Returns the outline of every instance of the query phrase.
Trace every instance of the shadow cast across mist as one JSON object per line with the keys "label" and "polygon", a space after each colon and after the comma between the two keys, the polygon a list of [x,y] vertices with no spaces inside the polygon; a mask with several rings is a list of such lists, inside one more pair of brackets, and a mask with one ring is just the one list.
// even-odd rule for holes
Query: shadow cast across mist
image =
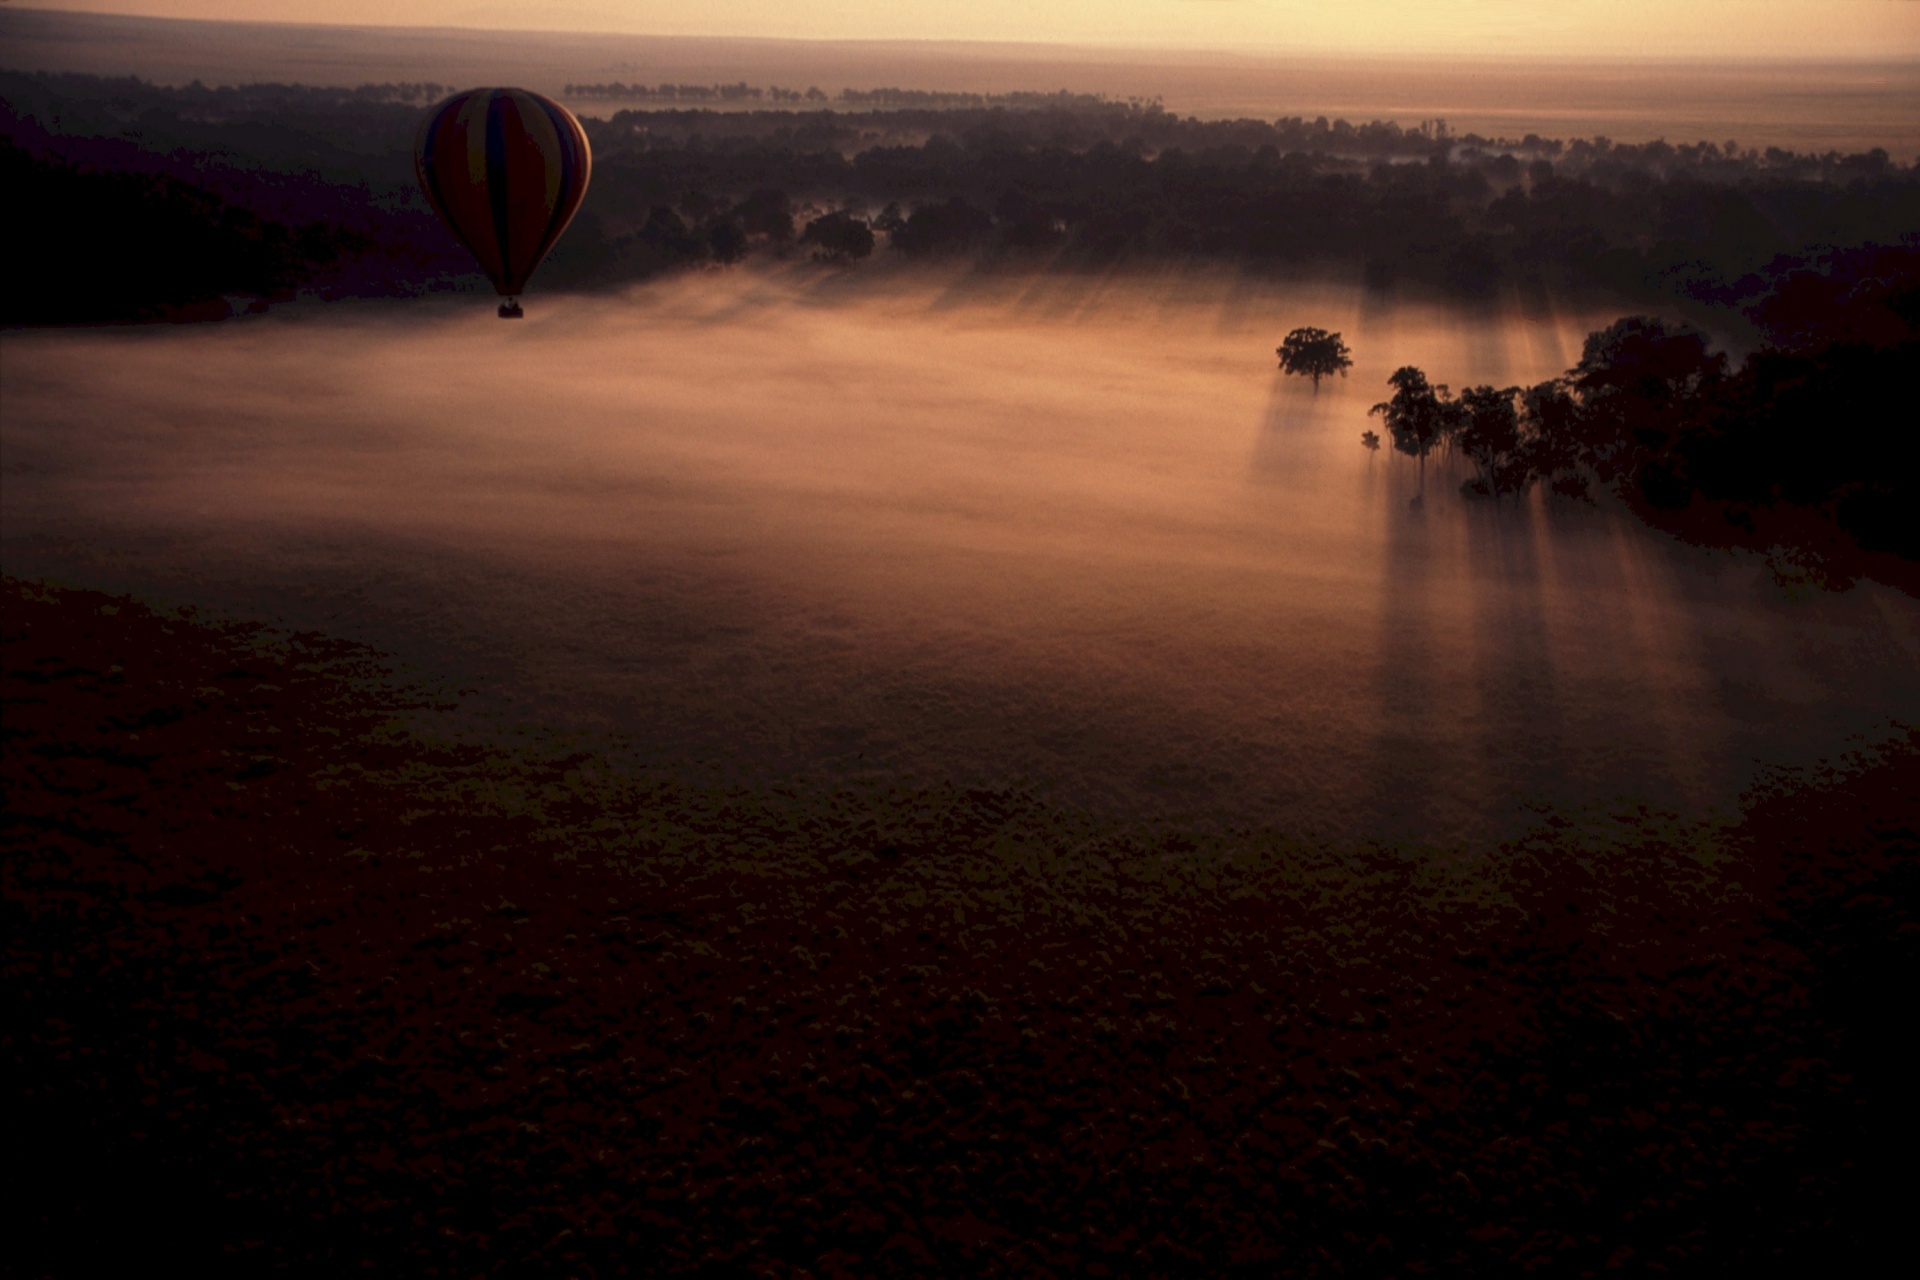
{"label": "shadow cast across mist", "polygon": [[[1744,763],[1731,748],[1741,729],[1719,689],[1714,599],[1740,593],[1743,576],[1726,585],[1677,573],[1670,556],[1696,559],[1616,512],[1577,508],[1537,494],[1507,504],[1464,499],[1455,494],[1459,468],[1444,461],[1430,466],[1424,504],[1408,505],[1419,485],[1410,468],[1389,468],[1373,489],[1384,546],[1371,685],[1376,702],[1364,802],[1386,827],[1420,838],[1523,825],[1522,813],[1556,801],[1574,811],[1725,817],[1713,800],[1738,785]],[[1770,675],[1769,720],[1786,714],[1778,701],[1794,674],[1783,669]]]}
{"label": "shadow cast across mist", "polygon": [[1347,452],[1347,444],[1357,449],[1366,409],[1352,387],[1338,378],[1327,379],[1317,390],[1307,381],[1275,372],[1272,376],[1266,406],[1254,441],[1250,463],[1251,476],[1258,483],[1305,488],[1324,479],[1336,457]]}

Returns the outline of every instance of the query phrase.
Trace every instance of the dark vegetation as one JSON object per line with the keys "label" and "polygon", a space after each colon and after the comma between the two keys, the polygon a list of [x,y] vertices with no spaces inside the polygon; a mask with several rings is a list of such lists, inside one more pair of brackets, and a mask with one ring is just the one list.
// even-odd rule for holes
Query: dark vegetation
{"label": "dark vegetation", "polygon": [[297,287],[368,245],[366,236],[324,223],[289,224],[267,219],[196,184],[160,174],[77,168],[56,159],[35,158],[0,136],[0,185],[14,195],[7,230],[21,250],[10,288],[0,292],[0,323],[79,323],[103,320],[222,318],[233,310],[226,295],[240,295],[249,307],[263,307],[266,300],[291,297]]}
{"label": "dark vegetation", "polygon": [[[564,88],[565,98],[587,100],[753,104],[806,104],[820,109],[834,103],[843,108],[863,107],[960,108],[1062,108],[1072,110],[1103,110],[1116,105],[1100,94],[1014,92],[990,94],[956,91],[922,90],[887,87],[865,90],[845,88],[832,97],[816,86],[801,90],[778,86],[760,87],[741,82],[726,84],[696,84],[665,82],[654,84],[612,81],[592,83],[569,83]],[[1148,110],[1145,102],[1134,102],[1128,105]]]}
{"label": "dark vegetation", "polygon": [[770,101],[778,103],[797,102],[825,103],[829,96],[817,88],[800,91],[779,87],[764,88],[741,82],[722,84],[701,84],[662,82],[656,85],[615,81],[598,83],[566,84],[563,94],[569,99],[609,99],[625,101],[708,102],[736,103]]}
{"label": "dark vegetation", "polygon": [[1913,428],[1913,376],[1920,367],[1920,247],[1834,254],[1813,270],[1791,270],[1751,309],[1766,341],[1735,365],[1692,326],[1644,316],[1626,318],[1587,338],[1580,362],[1562,377],[1530,387],[1470,387],[1456,397],[1412,366],[1392,375],[1393,396],[1372,410],[1384,418],[1396,450],[1424,461],[1437,448],[1458,449],[1475,467],[1461,489],[1469,496],[1500,499],[1541,483],[1563,497],[1589,497],[1597,489],[1612,492],[1647,519],[1696,540],[1784,553],[1796,570],[1837,586],[1865,571],[1913,590],[1920,584],[1920,443]]}
{"label": "dark vegetation", "polygon": [[[960,254],[1070,269],[1144,258],[1213,261],[1265,272],[1356,271],[1373,285],[1475,299],[1515,290],[1659,299],[1746,328],[1745,308],[1830,250],[1908,242],[1920,227],[1920,172],[1882,153],[1805,155],[1719,143],[1616,145],[1606,140],[1498,139],[1450,134],[1443,122],[1352,124],[1322,119],[1196,121],[1145,104],[1067,95],[1005,95],[979,104],[877,89],[827,109],[627,110],[587,122],[597,165],[583,213],[540,278],[547,287],[598,287],[756,252],[793,252],[795,237],[763,217],[770,202],[842,238],[822,256],[850,260],[854,222],[908,258]],[[321,292],[416,292],[471,273],[412,187],[411,148],[426,85],[373,86],[353,91],[272,87],[163,89],[130,80],[0,74],[0,130],[27,152],[85,167],[156,173],[196,183],[271,221],[338,226],[370,241],[356,259],[315,266],[311,286]]]}
{"label": "dark vegetation", "polygon": [[416,738],[392,725],[422,698],[392,684],[372,655],[337,643],[151,613],[131,601],[5,583],[4,736],[0,741],[11,1157],[18,1168],[9,1268],[21,1275],[89,1274],[138,1246],[198,1274],[345,1274],[1283,1275],[1858,1271],[1904,1243],[1916,1112],[1902,1036],[1916,997],[1920,746],[1911,736],[1825,775],[1777,779],[1730,830],[1634,827],[1601,844],[1564,825],[1472,862],[1105,825],[1014,792],[726,790],[673,776],[621,776],[592,754],[519,755]]}
{"label": "dark vegetation", "polygon": [[1339,334],[1312,327],[1302,327],[1289,332],[1276,350],[1280,367],[1287,375],[1310,377],[1316,392],[1322,378],[1336,374],[1345,377],[1352,364],[1350,350]]}

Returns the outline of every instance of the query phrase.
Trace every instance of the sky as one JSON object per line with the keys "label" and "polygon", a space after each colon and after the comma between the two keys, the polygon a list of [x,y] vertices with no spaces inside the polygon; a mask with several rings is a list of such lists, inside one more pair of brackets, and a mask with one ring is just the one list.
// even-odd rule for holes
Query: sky
{"label": "sky", "polygon": [[1401,0],[1028,0],[816,0],[803,6],[780,0],[564,0],[551,4],[504,3],[499,0],[38,0],[24,7],[182,18],[813,39],[966,40],[1314,53],[1486,54],[1645,57],[1817,57],[1920,58],[1920,0]]}

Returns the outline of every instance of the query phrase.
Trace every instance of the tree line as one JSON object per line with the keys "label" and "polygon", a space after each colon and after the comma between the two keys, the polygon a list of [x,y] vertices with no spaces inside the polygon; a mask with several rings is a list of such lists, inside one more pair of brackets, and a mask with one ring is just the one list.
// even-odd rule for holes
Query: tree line
{"label": "tree line", "polygon": [[[843,88],[834,96],[814,85],[802,90],[779,86],[759,87],[742,82],[708,85],[662,82],[656,85],[615,81],[565,84],[562,96],[569,99],[690,103],[717,102],[736,103],[770,101],[774,103],[824,106],[835,102],[842,107],[939,109],[1008,107],[1031,108],[1097,109],[1115,102],[1104,94],[1022,91],[996,93],[907,89],[893,86],[868,89]],[[1128,99],[1128,105],[1144,108],[1150,104],[1146,99]]]}
{"label": "tree line", "polygon": [[793,205],[867,221],[881,246],[912,256],[972,254],[1102,266],[1124,258],[1206,260],[1285,274],[1329,268],[1358,272],[1375,288],[1409,288],[1473,300],[1515,288],[1604,293],[1736,311],[1765,287],[1769,263],[1826,246],[1894,243],[1920,225],[1920,172],[1875,151],[1853,156],[1760,153],[1725,144],[1617,146],[1602,140],[1523,139],[1510,150],[1451,134],[1436,120],[1419,129],[1306,120],[1203,122],[1118,105],[1101,110],[829,112],[805,113],[622,112],[589,126],[597,157],[584,240],[606,238],[596,270],[632,277],[675,266],[638,236],[657,208],[694,222],[727,217],[726,204],[767,189],[785,193]]}
{"label": "tree line", "polygon": [[728,84],[682,84],[663,82],[657,85],[621,82],[569,83],[564,86],[563,96],[570,99],[608,99],[624,101],[724,102],[760,101],[769,98],[776,102],[827,102],[829,96],[817,88],[799,91],[778,87],[765,89],[742,82]]}
{"label": "tree line", "polygon": [[[1491,139],[1453,132],[1443,121],[1352,123],[1323,119],[1198,121],[1149,105],[1040,94],[1045,105],[847,110],[632,110],[585,121],[595,149],[595,178],[580,216],[540,278],[546,287],[613,287],[663,271],[797,253],[845,264],[880,255],[998,259],[1041,267],[1104,269],[1127,259],[1204,261],[1272,274],[1346,273],[1380,289],[1424,291],[1472,301],[1514,291],[1639,299],[1751,333],[1750,308],[1789,270],[1831,251],[1900,242],[1920,227],[1920,171],[1874,151],[1850,156],[1761,152],[1729,142],[1624,146],[1601,139]],[[419,292],[472,272],[415,190],[411,151],[424,84],[316,91],[288,85],[163,89],[134,80],[0,73],[0,133],[34,156],[88,170],[121,169],[198,185],[231,204],[290,227],[329,224],[367,246],[318,268],[312,287],[338,292]]]}
{"label": "tree line", "polygon": [[963,254],[1036,259],[1066,265],[1105,265],[1127,258],[1213,261],[1286,274],[1330,268],[1358,272],[1372,288],[1409,288],[1470,300],[1513,289],[1603,293],[1735,312],[1766,289],[1772,264],[1829,247],[1895,243],[1920,225],[1920,174],[1866,160],[1856,175],[1779,177],[1762,167],[1724,183],[1686,173],[1673,179],[1541,159],[1522,165],[1509,154],[1469,161],[1437,156],[1416,164],[1361,164],[1332,157],[1227,149],[1200,155],[1172,147],[1154,154],[1101,141],[1081,150],[1019,144],[987,132],[961,141],[939,134],[916,144],[872,145],[851,155],[820,148],[799,124],[790,138],[709,139],[602,150],[580,240],[604,242],[592,272],[630,279],[703,257],[660,255],[642,232],[658,209],[707,226],[731,218],[730,205],[764,190],[780,191],[792,204],[867,222],[883,244],[912,258]]}
{"label": "tree line", "polygon": [[[1374,406],[1397,451],[1420,462],[1437,452],[1457,453],[1473,465],[1460,490],[1468,497],[1498,501],[1542,484],[1556,497],[1580,499],[1611,492],[1650,522],[1697,541],[1765,550],[1783,546],[1836,583],[1860,571],[1863,556],[1905,560],[1890,576],[1912,589],[1920,553],[1920,445],[1907,407],[1913,371],[1920,366],[1920,246],[1862,250],[1789,274],[1753,307],[1765,344],[1735,363],[1690,324],[1649,316],[1628,316],[1587,337],[1579,362],[1560,376],[1531,386],[1470,386],[1455,394],[1417,367],[1403,367],[1390,376],[1391,397]],[[1367,431],[1361,443],[1378,449],[1380,437]]]}

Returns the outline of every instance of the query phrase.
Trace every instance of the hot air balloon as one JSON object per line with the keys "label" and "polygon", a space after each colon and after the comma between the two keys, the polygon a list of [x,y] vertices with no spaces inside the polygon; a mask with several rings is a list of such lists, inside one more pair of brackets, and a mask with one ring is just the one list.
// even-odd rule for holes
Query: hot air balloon
{"label": "hot air balloon", "polygon": [[504,319],[523,315],[517,298],[578,210],[588,184],[591,162],[588,140],[578,120],[562,106],[541,95],[514,88],[482,88],[459,94],[438,105],[423,122],[416,141],[416,169],[422,189],[441,219],[473,255],[505,300],[497,313]]}

